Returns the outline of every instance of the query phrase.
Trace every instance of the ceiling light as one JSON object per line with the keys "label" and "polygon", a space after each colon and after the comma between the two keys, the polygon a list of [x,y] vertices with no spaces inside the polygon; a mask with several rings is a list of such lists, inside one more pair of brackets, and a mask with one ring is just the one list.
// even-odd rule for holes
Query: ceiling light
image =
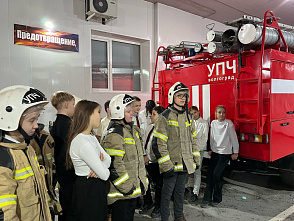
{"label": "ceiling light", "polygon": [[54,26],[52,22],[48,21],[45,23],[45,27],[49,29],[52,29]]}

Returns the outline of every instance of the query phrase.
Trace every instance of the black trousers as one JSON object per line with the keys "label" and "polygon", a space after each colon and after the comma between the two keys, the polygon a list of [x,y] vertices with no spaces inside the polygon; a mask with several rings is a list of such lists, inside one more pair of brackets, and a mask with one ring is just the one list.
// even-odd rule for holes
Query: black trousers
{"label": "black trousers", "polygon": [[151,182],[153,182],[155,185],[155,198],[154,203],[156,208],[159,208],[160,206],[161,192],[163,183],[163,179],[162,176],[159,171],[159,167],[158,163],[149,163],[149,164],[145,166],[148,173],[149,182],[148,189],[146,193],[143,198],[144,198],[144,204],[147,205],[152,204],[151,188],[150,187]]}
{"label": "black trousers", "polygon": [[137,198],[132,198],[134,199],[130,199],[118,200],[112,204],[111,203],[112,209],[112,213],[111,220],[114,221],[133,221],[134,217],[135,209],[137,201]]}
{"label": "black trousers", "polygon": [[58,217],[58,221],[71,221],[73,218],[73,214],[72,201],[73,185],[60,185],[59,193],[59,197],[61,208],[62,206],[62,215],[59,215]]}
{"label": "black trousers", "polygon": [[172,195],[174,195],[173,210],[174,208],[174,218],[177,219],[183,217],[183,206],[185,189],[185,185],[187,180],[188,174],[187,172],[175,172],[174,176],[167,178],[163,178],[163,184],[161,196],[161,202],[160,206],[161,220],[163,221],[167,221],[169,220],[170,210],[169,208]]}
{"label": "black trousers", "polygon": [[74,184],[73,193],[72,203],[74,210],[74,220],[79,221],[97,221],[95,220],[103,221],[107,221],[107,199],[106,186],[106,182],[98,178],[91,178],[87,179],[87,177],[77,177],[77,178]]}
{"label": "black trousers", "polygon": [[231,157],[231,154],[220,154],[213,152],[212,153],[207,175],[207,183],[204,195],[203,201],[207,201],[209,202],[213,201],[218,203],[222,201],[222,183],[223,173]]}

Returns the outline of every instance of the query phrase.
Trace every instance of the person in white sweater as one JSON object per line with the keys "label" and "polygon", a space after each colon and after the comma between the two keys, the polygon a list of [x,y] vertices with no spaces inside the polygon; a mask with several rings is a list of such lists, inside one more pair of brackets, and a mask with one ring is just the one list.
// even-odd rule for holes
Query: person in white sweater
{"label": "person in white sweater", "polygon": [[98,219],[105,221],[107,220],[107,198],[106,181],[108,180],[110,173],[108,169],[111,163],[111,158],[100,145],[92,130],[100,125],[101,117],[100,113],[101,109],[100,105],[93,101],[82,100],[76,105],[74,114],[68,137],[68,144],[66,160],[66,167],[70,168],[74,167],[75,173],[77,176],[73,189],[73,205],[75,214],[74,215],[75,220],[85,220],[89,221]]}
{"label": "person in white sweater", "polygon": [[211,122],[210,137],[210,143],[211,151],[208,152],[211,157],[210,163],[207,174],[207,183],[203,200],[202,199],[201,206],[202,208],[206,208],[210,204],[213,206],[217,206],[222,200],[222,184],[223,172],[230,159],[235,160],[238,158],[239,149],[239,145],[235,130],[232,121],[225,118],[226,114],[226,108],[221,105],[217,106],[215,111],[216,119]]}
{"label": "person in white sweater", "polygon": [[195,127],[197,135],[196,137],[197,139],[197,144],[199,148],[200,152],[201,162],[199,169],[195,170],[194,175],[194,183],[193,190],[191,196],[188,201],[191,203],[193,203],[198,200],[199,190],[200,190],[201,178],[201,171],[202,163],[204,152],[206,149],[208,137],[208,132],[209,128],[208,126],[208,122],[201,117],[200,114],[198,107],[192,105],[189,109],[189,113],[191,114],[193,118],[193,122],[195,123]]}

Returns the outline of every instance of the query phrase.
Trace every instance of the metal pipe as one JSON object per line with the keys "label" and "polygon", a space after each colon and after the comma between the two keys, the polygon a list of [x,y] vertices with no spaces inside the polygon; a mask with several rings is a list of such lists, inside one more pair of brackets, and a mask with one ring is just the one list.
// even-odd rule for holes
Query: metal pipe
{"label": "metal pipe", "polygon": [[234,43],[236,43],[237,42],[236,31],[232,29],[229,29],[225,31],[222,35],[221,41],[223,46],[224,47],[228,49],[232,47]]}
{"label": "metal pipe", "polygon": [[223,32],[211,30],[206,34],[206,37],[207,41],[212,42],[221,42],[221,37],[222,39]]}
{"label": "metal pipe", "polygon": [[234,53],[238,52],[238,49],[237,44],[234,44],[232,47],[228,48],[223,47],[222,43],[218,42],[209,42],[207,48],[207,52],[212,53]]}
{"label": "metal pipe", "polygon": [[[239,31],[238,36],[239,41],[243,44],[257,45],[261,45],[262,43],[262,35],[263,27],[259,26],[255,26],[252,24],[246,24],[241,27]],[[265,37],[265,46],[270,46],[276,44],[279,40],[279,34],[277,30],[273,28],[268,27],[266,28]],[[293,48],[294,46],[294,34],[290,32],[285,31],[281,31],[285,39],[286,43],[289,48]],[[283,42],[281,42],[283,47],[284,46]]]}

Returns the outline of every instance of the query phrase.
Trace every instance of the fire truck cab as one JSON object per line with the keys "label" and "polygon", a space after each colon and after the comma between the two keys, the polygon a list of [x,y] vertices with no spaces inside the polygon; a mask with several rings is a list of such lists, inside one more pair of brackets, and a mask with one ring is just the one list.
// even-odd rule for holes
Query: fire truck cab
{"label": "fire truck cab", "polygon": [[[267,11],[264,17],[262,39],[261,44],[252,46],[243,44],[232,35],[234,43],[225,52],[217,53],[211,53],[205,50],[206,44],[201,44],[204,50],[191,57],[191,46],[184,42],[174,47],[160,47],[157,52],[158,56],[162,56],[166,66],[165,70],[155,72],[152,91],[152,97],[159,105],[167,106],[167,93],[170,87],[177,81],[183,82],[191,91],[189,106],[194,105],[198,107],[202,117],[210,122],[215,118],[215,106],[224,105],[227,110],[227,118],[233,120],[240,144],[239,156],[244,159],[256,160],[262,162],[281,162],[278,167],[288,171],[294,171],[294,86],[294,56],[288,49],[286,40],[276,19],[271,11]],[[268,30],[277,30],[279,40],[272,45],[267,45],[266,34]],[[246,18],[233,23],[239,32],[243,25],[251,22]],[[174,56],[183,56],[175,61]],[[280,160],[287,158],[286,164]],[[199,49],[199,42],[196,47]]]}

